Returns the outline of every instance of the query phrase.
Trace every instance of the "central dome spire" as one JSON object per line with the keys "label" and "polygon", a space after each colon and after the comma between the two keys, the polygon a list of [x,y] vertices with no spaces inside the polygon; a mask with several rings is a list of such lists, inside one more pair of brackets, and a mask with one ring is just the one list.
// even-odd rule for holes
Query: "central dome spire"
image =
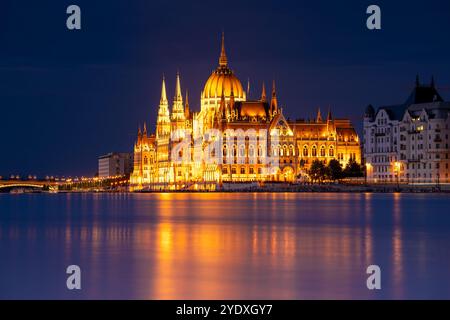
{"label": "central dome spire", "polygon": [[223,67],[226,67],[227,65],[227,58],[225,50],[225,43],[224,36],[224,32],[222,32],[221,52],[219,60],[219,65]]}
{"label": "central dome spire", "polygon": [[234,101],[245,101],[246,97],[241,83],[228,66],[228,61],[225,49],[225,43],[224,34],[222,31],[221,50],[219,60],[219,65],[212,73],[206,82],[202,94],[202,99],[206,99],[203,103],[210,105],[217,105],[220,103],[221,95],[223,94],[227,102],[228,102],[233,95]]}

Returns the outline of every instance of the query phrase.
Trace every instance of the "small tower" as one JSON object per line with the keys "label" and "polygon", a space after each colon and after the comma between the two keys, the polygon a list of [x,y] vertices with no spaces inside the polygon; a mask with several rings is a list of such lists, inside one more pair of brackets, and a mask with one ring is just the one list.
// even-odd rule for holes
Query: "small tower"
{"label": "small tower", "polygon": [[265,103],[266,101],[267,103],[266,91],[264,81],[262,85],[261,101]]}
{"label": "small tower", "polygon": [[147,129],[146,122],[144,122],[143,129],[143,135],[142,133],[143,137],[147,138]]}
{"label": "small tower", "polygon": [[322,123],[323,121],[321,114],[320,108],[319,106],[316,119],[316,123]]}
{"label": "small tower", "polygon": [[175,93],[172,108],[172,121],[177,122],[186,120],[185,119],[185,112],[183,104],[183,100],[181,92],[180,77],[179,73],[177,71],[176,80]]}
{"label": "small tower", "polygon": [[228,62],[225,50],[225,43],[224,32],[222,32],[221,52],[219,59],[219,65],[222,67],[226,67]]}
{"label": "small tower", "polygon": [[[233,88],[233,85],[231,85],[230,99],[229,100],[230,112],[231,110],[232,114],[235,106],[235,100]],[[236,115],[236,112],[235,113]]]}
{"label": "small tower", "polygon": [[166,91],[165,80],[164,75],[162,81],[161,97],[158,111],[157,122],[157,138],[161,137],[166,136],[170,134],[170,115],[167,97]]}
{"label": "small tower", "polygon": [[140,145],[142,140],[142,133],[141,128],[139,125],[138,132],[137,144]]}
{"label": "small tower", "polygon": [[332,120],[332,118],[331,107],[329,107],[327,115],[327,122],[331,122]]}
{"label": "small tower", "polygon": [[186,89],[185,102],[185,118],[187,121],[190,117],[190,110],[188,98],[188,92]]}
{"label": "small tower", "polygon": [[273,80],[272,89],[272,94],[270,108],[270,113],[272,116],[273,118],[277,113],[278,115],[278,104],[277,100],[276,91],[275,80]]}
{"label": "small tower", "polygon": [[219,110],[220,116],[222,119],[226,119],[226,105],[224,93],[224,91],[222,88],[222,93],[220,102],[220,106]]}

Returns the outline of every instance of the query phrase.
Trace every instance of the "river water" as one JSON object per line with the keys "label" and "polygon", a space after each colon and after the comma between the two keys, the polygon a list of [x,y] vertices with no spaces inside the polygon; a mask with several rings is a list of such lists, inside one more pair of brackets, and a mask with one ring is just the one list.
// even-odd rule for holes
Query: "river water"
{"label": "river water", "polygon": [[[450,196],[443,194],[371,194],[349,193],[176,193],[142,194],[70,194],[0,194],[0,298],[75,299],[379,299],[450,298]],[[81,269],[81,290],[68,290],[66,286],[66,267],[77,264]],[[381,290],[367,290],[367,266],[374,264],[381,268]]]}

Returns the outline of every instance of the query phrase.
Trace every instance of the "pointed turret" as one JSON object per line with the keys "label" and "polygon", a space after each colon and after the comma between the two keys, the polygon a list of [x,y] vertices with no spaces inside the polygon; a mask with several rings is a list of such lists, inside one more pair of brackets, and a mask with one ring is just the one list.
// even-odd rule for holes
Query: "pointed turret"
{"label": "pointed turret", "polygon": [[263,102],[267,102],[266,91],[265,87],[265,83],[263,82],[262,86],[261,101]]}
{"label": "pointed turret", "polygon": [[278,112],[278,104],[277,100],[276,91],[275,80],[273,80],[272,91],[271,103],[270,108],[270,112],[272,116],[276,115]]}
{"label": "pointed turret", "polygon": [[219,65],[222,67],[226,67],[228,62],[225,50],[225,45],[224,32],[222,32],[221,52],[219,60]]}
{"label": "pointed turret", "polygon": [[225,98],[224,91],[222,88],[222,93],[220,103],[219,111],[220,115],[222,118],[226,118],[226,103]]}
{"label": "pointed turret", "polygon": [[231,85],[230,100],[229,105],[230,103],[230,109],[232,110],[234,109],[235,99],[234,94],[233,85]]}
{"label": "pointed turret", "polygon": [[140,125],[139,125],[138,129],[137,140],[137,145],[140,145],[142,138],[142,133]]}
{"label": "pointed turret", "polygon": [[143,136],[146,137],[147,137],[147,129],[146,122],[144,122],[143,129]]}
{"label": "pointed turret", "polygon": [[188,92],[186,89],[185,102],[185,117],[186,119],[190,118],[190,110],[188,98]]}
{"label": "pointed turret", "polygon": [[185,119],[185,112],[183,104],[183,100],[181,92],[180,76],[179,72],[177,72],[176,79],[175,92],[172,109],[172,120],[175,121],[184,121]]}
{"label": "pointed turret", "polygon": [[168,105],[167,95],[166,93],[165,78],[163,73],[162,84],[161,95],[160,104],[161,105],[166,104]]}
{"label": "pointed turret", "polygon": [[176,84],[174,100],[182,100],[181,88],[180,79],[180,75],[178,71],[177,70],[176,79]]}
{"label": "pointed turret", "polygon": [[322,119],[320,107],[318,109],[316,120],[317,123],[321,123],[322,121]]}
{"label": "pointed turret", "polygon": [[157,119],[157,137],[161,137],[170,134],[170,115],[166,91],[165,80],[164,76],[163,74],[162,85],[161,96]]}
{"label": "pointed turret", "polygon": [[247,88],[246,93],[247,99],[250,95],[250,80],[248,77],[247,82]]}
{"label": "pointed turret", "polygon": [[329,107],[327,116],[327,120],[328,122],[333,120],[332,119],[331,107]]}

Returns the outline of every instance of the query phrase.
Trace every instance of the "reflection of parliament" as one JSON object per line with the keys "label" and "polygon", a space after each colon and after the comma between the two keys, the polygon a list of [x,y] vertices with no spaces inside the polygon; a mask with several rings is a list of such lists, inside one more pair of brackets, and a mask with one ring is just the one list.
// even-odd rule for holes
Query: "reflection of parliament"
{"label": "reflection of parliament", "polygon": [[[330,111],[324,118],[318,110],[316,120],[285,120],[282,109],[278,103],[275,82],[272,86],[271,96],[267,98],[265,88],[263,83],[260,100],[250,100],[240,81],[229,67],[222,35],[222,44],[218,67],[212,73],[206,82],[201,93],[200,112],[193,112],[190,108],[187,95],[183,102],[179,74],[176,79],[175,93],[170,111],[166,91],[165,80],[163,80],[155,134],[149,134],[145,125],[143,131],[139,130],[137,140],[134,146],[134,166],[130,181],[132,189],[188,189],[208,185],[208,189],[214,189],[224,183],[233,182],[281,181],[292,182],[306,173],[312,162],[316,159],[326,162],[332,159],[338,159],[344,167],[351,159],[361,163],[360,141],[349,119],[334,119]],[[202,156],[206,143],[194,144],[193,140],[214,138],[207,134],[212,129],[221,133],[223,144],[220,151],[223,156],[223,161],[206,161]],[[183,161],[174,161],[172,149],[180,140],[187,136],[191,139],[189,151],[177,151]],[[252,143],[248,136],[238,140],[239,133],[255,132],[257,143]],[[262,158],[275,157],[277,165],[269,164]],[[184,130],[190,134],[182,137],[172,134]],[[238,132],[234,137],[227,132]],[[273,138],[273,132],[277,132],[277,139]]]}

